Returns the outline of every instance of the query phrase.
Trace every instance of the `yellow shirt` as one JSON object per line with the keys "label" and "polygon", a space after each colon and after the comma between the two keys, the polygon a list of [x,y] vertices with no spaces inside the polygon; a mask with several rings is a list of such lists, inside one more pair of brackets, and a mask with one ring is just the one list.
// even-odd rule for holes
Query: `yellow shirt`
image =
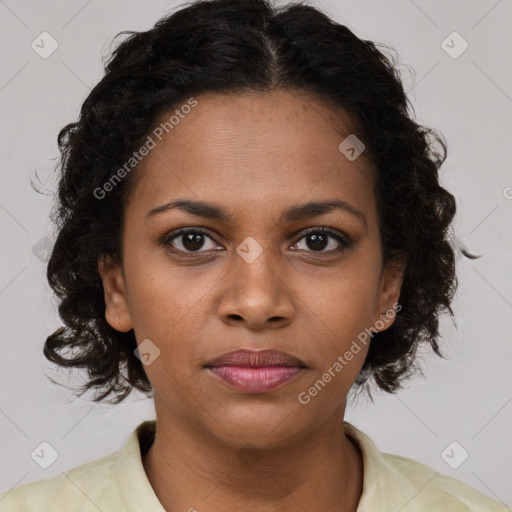
{"label": "yellow shirt", "polygon": [[[19,486],[0,494],[0,512],[165,512],[153,490],[142,465],[141,450],[143,455],[153,442],[156,420],[142,422],[132,433],[120,451],[66,471],[57,476]],[[457,479],[440,474],[427,466],[412,459],[380,452],[369,437],[348,422],[344,422],[344,431],[357,442],[363,454],[364,473],[363,490],[357,512],[504,512],[512,509],[489,498]],[[194,504],[200,512],[200,504]]]}

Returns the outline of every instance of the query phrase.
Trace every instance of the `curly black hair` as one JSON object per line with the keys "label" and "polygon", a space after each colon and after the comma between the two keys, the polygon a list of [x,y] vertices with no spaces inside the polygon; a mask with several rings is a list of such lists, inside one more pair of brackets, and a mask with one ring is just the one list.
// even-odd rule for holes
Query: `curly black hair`
{"label": "curly black hair", "polygon": [[[453,318],[451,303],[458,284],[455,269],[455,255],[449,231],[456,209],[455,199],[439,182],[438,171],[446,158],[447,146],[443,136],[436,130],[419,125],[412,118],[413,108],[405,93],[395,57],[376,48],[391,49],[384,45],[359,38],[350,30],[304,2],[275,7],[269,0],[202,0],[187,4],[160,19],[148,32],[124,31],[117,35],[128,35],[104,61],[105,75],[83,102],[78,121],[66,125],[57,136],[60,153],[58,199],[50,216],[58,230],[47,270],[47,279],[59,302],[59,316],[65,325],[46,338],[44,353],[47,359],[62,367],[87,369],[89,378],[81,394],[93,387],[102,392],[93,398],[100,402],[112,392],[115,396],[111,403],[120,403],[134,388],[149,395],[153,389],[135,352],[137,346],[133,329],[125,334],[112,328],[105,319],[104,293],[97,263],[102,256],[119,263],[123,260],[120,241],[123,219],[123,210],[137,179],[136,167],[105,195],[97,193],[147,138],[160,114],[171,111],[188,98],[208,92],[232,94],[254,91],[286,90],[309,93],[348,113],[357,128],[357,136],[366,146],[365,154],[377,169],[375,184],[384,263],[402,263],[405,269],[400,298],[401,309],[389,329],[374,334],[362,369],[355,384],[370,391],[371,377],[380,389],[393,394],[417,369],[417,350],[421,343],[429,345],[438,356],[443,357],[438,343],[440,315],[447,310]],[[61,352],[69,348],[68,358]]]}

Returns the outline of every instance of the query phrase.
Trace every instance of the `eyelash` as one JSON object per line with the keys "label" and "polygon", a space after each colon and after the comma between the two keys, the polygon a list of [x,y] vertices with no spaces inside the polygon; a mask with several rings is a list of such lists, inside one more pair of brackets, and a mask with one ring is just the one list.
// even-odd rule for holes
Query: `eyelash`
{"label": "eyelash", "polygon": [[[320,227],[311,228],[302,233],[295,243],[297,243],[301,240],[309,235],[318,233],[327,234],[338,241],[340,245],[338,249],[327,251],[307,251],[315,254],[328,254],[339,253],[351,247],[352,241],[346,236],[331,228],[322,226]],[[186,257],[192,257],[198,254],[209,252],[207,251],[183,251],[179,249],[175,249],[171,244],[174,240],[182,235],[191,233],[204,235],[213,240],[208,231],[198,227],[190,227],[186,228],[183,228],[165,237],[162,242],[163,246],[170,247],[175,252],[188,255]]]}

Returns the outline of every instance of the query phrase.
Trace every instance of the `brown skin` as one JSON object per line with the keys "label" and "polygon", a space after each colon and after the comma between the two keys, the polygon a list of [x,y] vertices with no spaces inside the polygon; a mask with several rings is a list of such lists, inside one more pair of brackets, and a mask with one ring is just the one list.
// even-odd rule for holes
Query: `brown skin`
{"label": "brown skin", "polygon": [[[257,93],[234,96],[207,94],[197,97],[198,105],[148,154],[136,172],[142,173],[125,209],[123,268],[100,262],[108,323],[120,332],[134,330],[138,343],[149,338],[162,352],[145,370],[155,391],[157,436],[143,463],[150,482],[164,508],[169,512],[188,511],[250,510],[270,512],[305,510],[356,511],[362,490],[363,468],[360,450],[342,431],[347,395],[368,354],[366,346],[305,406],[296,397],[313,385],[361,333],[398,302],[403,273],[396,267],[382,268],[381,247],[371,165],[364,154],[351,163],[337,148],[348,132],[348,117],[313,96],[280,91],[269,94]],[[222,354],[239,348],[276,349],[296,356],[308,366],[300,375],[280,388],[261,394],[241,393],[219,380],[203,365]],[[367,223],[340,209],[289,223],[277,222],[282,212],[291,205],[341,198],[363,212]],[[179,197],[215,203],[233,216],[228,224],[175,209],[144,219],[149,210]],[[351,238],[353,245],[337,253],[340,243],[330,236],[321,248],[303,231],[328,226]],[[209,233],[195,247],[181,235],[165,247],[159,242],[166,234],[188,226],[205,228]],[[248,236],[257,240],[264,252],[249,264],[235,250]],[[246,443],[254,447],[260,458],[251,465],[240,461]],[[388,328],[394,320],[389,318],[381,330]],[[188,249],[191,257],[179,255]]]}

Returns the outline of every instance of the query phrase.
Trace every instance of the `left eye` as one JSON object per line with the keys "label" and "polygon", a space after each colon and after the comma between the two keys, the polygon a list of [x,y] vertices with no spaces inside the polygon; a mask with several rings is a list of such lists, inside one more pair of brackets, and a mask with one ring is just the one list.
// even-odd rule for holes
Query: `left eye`
{"label": "left eye", "polygon": [[[312,230],[304,234],[300,240],[306,239],[305,246],[315,252],[338,252],[350,246],[349,240],[344,236],[336,231],[324,228],[322,229],[318,229]],[[300,249],[300,241],[295,243],[293,247],[296,249]],[[330,243],[328,239],[335,240],[335,243]],[[328,251],[324,250],[328,247]]]}

